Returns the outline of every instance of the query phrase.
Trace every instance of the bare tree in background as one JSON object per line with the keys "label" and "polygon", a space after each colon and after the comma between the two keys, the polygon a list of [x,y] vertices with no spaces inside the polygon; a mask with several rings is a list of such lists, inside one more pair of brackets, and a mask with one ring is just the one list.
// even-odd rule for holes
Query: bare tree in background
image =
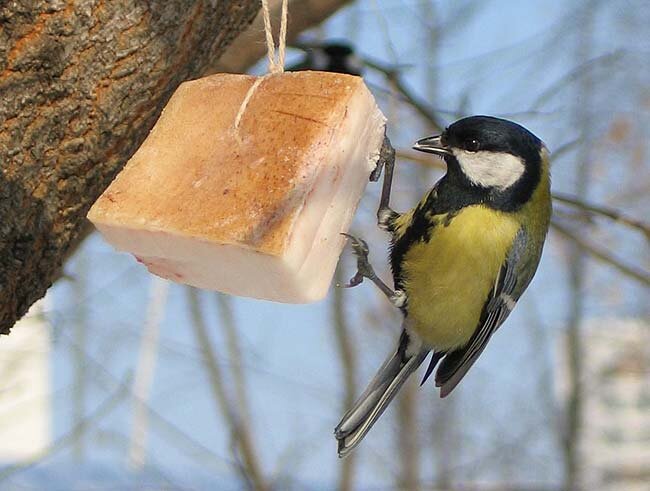
{"label": "bare tree in background", "polygon": [[[579,445],[583,420],[582,404],[583,396],[582,380],[583,374],[581,359],[583,349],[580,328],[583,316],[585,294],[583,290],[586,271],[586,261],[585,254],[576,244],[572,244],[567,258],[570,290],[570,309],[567,324],[567,336],[566,353],[568,364],[569,389],[565,413],[565,426],[563,438],[563,444],[565,459],[565,491],[577,491],[581,488],[580,465],[580,449]],[[580,132],[580,143],[577,155],[575,193],[578,199],[586,198],[593,164],[591,150],[595,137],[591,112],[593,108],[593,85],[590,74],[585,74],[580,79],[575,100],[575,123]],[[578,17],[579,29],[577,39],[576,64],[580,65],[591,58],[593,21],[595,13],[594,2],[585,2],[584,9]]]}
{"label": "bare tree in background", "polygon": [[[563,407],[560,443],[550,451],[556,462],[542,462],[535,450],[539,441],[552,440],[553,419],[556,415],[551,352],[554,348],[552,326],[538,321],[544,309],[553,309],[540,294],[528,311],[523,328],[530,337],[525,346],[531,377],[526,383],[535,385],[533,401],[511,401],[512,425],[483,419],[479,428],[470,416],[480,413],[496,387],[489,377],[480,380],[480,370],[472,374],[485,384],[485,390],[467,391],[463,388],[443,401],[430,383],[419,390],[414,376],[396,403],[373,431],[385,434],[376,448],[364,444],[349,457],[335,463],[336,482],[323,484],[344,491],[363,489],[369,466],[381,467],[390,482],[405,490],[466,491],[576,491],[580,486],[579,440],[583,424],[581,409],[581,320],[585,311],[585,275],[589,256],[612,268],[609,274],[641,288],[648,284],[648,240],[643,251],[620,260],[611,246],[593,233],[593,221],[635,230],[650,237],[644,211],[648,204],[646,133],[639,129],[638,169],[622,169],[629,176],[619,193],[620,200],[601,204],[602,194],[588,193],[590,184],[596,182],[592,144],[597,129],[592,115],[600,110],[598,95],[607,78],[600,79],[585,67],[606,66],[616,71],[621,52],[595,56],[592,43],[599,38],[593,22],[605,4],[586,0],[578,13],[553,28],[556,32],[553,48],[545,47],[543,57],[553,57],[568,44],[561,34],[570,26],[577,26],[576,70],[543,93],[546,102],[511,119],[555,118],[557,126],[563,125],[563,113],[554,109],[562,90],[577,91],[570,115],[581,132],[579,142],[567,141],[553,157],[571,156],[561,163],[577,171],[575,194],[555,193],[557,212],[550,243],[570,244],[566,265],[572,302],[567,327],[572,389],[567,405]],[[191,292],[188,299],[193,318],[192,325],[174,325],[175,330],[186,328],[196,336],[190,350],[181,346],[175,354],[203,370],[209,383],[204,387],[214,405],[214,414],[230,437],[225,464],[198,438],[169,423],[144,400],[143,405],[150,415],[151,430],[185,456],[217,473],[237,470],[240,484],[250,489],[280,489],[270,469],[277,463],[267,458],[271,448],[263,432],[252,431],[261,409],[251,402],[258,368],[248,349],[242,349],[242,330],[229,299],[221,295],[202,306],[216,305],[219,313],[218,323],[212,321],[197,299],[209,297]],[[426,35],[408,40],[391,60],[375,60],[373,75],[384,75],[368,79],[379,99],[396,106],[391,116],[393,136],[405,146],[415,138],[439,131],[444,123],[470,111],[463,103],[451,109],[442,92],[443,70],[438,71],[437,53],[449,45],[447,35],[462,29],[470,16],[480,13],[481,2],[465,1],[449,7],[451,14],[433,1],[407,5],[427,28]],[[333,366],[341,366],[342,380],[336,384],[340,400],[329,397],[328,407],[348,408],[358,392],[359,353],[373,342],[354,343],[376,335],[378,325],[391,331],[382,308],[390,309],[382,297],[371,304],[365,325],[352,325],[347,314],[364,306],[348,304],[349,292],[336,288],[327,307],[331,325],[329,332],[338,357]],[[83,416],[82,393],[97,384],[118,399],[130,399],[118,380],[99,369],[85,351],[92,349],[81,323],[70,341],[78,369],[73,385],[73,430],[55,450],[85,439],[82,451],[89,455],[95,443],[90,436],[104,410]],[[409,194],[403,200],[413,203],[435,179],[429,166],[437,162],[414,155],[405,148],[397,148],[401,157],[397,189]],[[394,12],[403,10],[401,2],[360,2],[349,19],[348,28],[354,38],[362,20],[385,37],[390,37]],[[254,24],[246,40],[230,46],[227,58],[209,63],[243,71],[264,52],[260,24]],[[329,14],[314,18],[300,13],[300,4],[314,12],[328,12],[335,2],[292,0],[290,26],[316,23]],[[427,65],[423,83],[415,83],[412,68],[401,64],[399,56],[418,48],[418,60]],[[459,100],[467,102],[474,81],[460,78],[455,82]],[[127,147],[108,157],[114,173],[136,142],[127,140]],[[519,482],[538,468],[547,469],[549,475],[543,483]],[[317,434],[330,436],[329,422],[339,414],[313,415],[325,429]],[[299,458],[292,458],[287,468],[300,474],[300,459],[309,459],[300,442]],[[502,51],[481,55],[479,62],[499,66]],[[183,76],[164,85],[166,95],[181,78],[200,73],[185,66]],[[134,121],[134,140],[141,137],[149,120]],[[55,12],[42,18],[46,33],[51,21],[64,14]],[[62,223],[72,223],[83,211],[75,207]],[[371,246],[381,267],[383,242]],[[111,95],[113,84],[125,83],[128,74],[104,87],[105,94]],[[377,9],[388,19],[387,27],[376,24]],[[97,150],[101,144],[90,133],[86,144]],[[150,117],[163,102],[157,98],[147,110]],[[345,282],[349,268],[337,271],[337,282]],[[334,452],[334,440],[313,444],[325,447]],[[207,13],[198,12],[197,20],[204,29]],[[302,485],[289,474],[286,487]],[[566,463],[566,476],[551,467]],[[323,462],[312,456],[309,465],[324,466]],[[160,82],[168,71],[150,75]],[[80,296],[85,288],[83,279],[76,285]],[[134,326],[132,336],[139,336],[140,326]],[[636,203],[636,212],[622,211]],[[88,305],[81,305],[78,313],[83,316]],[[357,45],[361,56],[369,47]],[[647,316],[647,304],[637,306]],[[544,415],[526,413],[532,407]],[[558,253],[547,247],[546,257]],[[392,421],[397,433],[387,432]],[[633,262],[646,263],[639,267],[629,267]],[[518,48],[525,56],[528,44]],[[639,107],[649,103],[640,96]],[[214,2],[197,2],[206,7]],[[368,230],[376,228],[371,219]],[[114,333],[116,344],[122,338]]]}

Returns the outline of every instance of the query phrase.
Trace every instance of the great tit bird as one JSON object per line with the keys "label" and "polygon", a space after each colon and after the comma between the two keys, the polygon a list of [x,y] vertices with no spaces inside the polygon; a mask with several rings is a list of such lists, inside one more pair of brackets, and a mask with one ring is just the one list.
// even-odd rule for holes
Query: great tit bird
{"label": "great tit bird", "polygon": [[458,384],[485,348],[490,338],[506,319],[533,277],[540,259],[551,216],[550,182],[548,152],[542,141],[529,131],[514,122],[487,116],[474,116],[455,121],[440,135],[418,140],[413,149],[442,157],[447,165],[447,172],[412,210],[399,214],[388,207],[394,155],[384,155],[385,167],[384,185],[378,215],[378,225],[391,234],[390,260],[395,290],[390,288],[378,278],[368,260],[368,248],[363,240],[348,235],[357,258],[358,271],[347,286],[356,286],[366,278],[376,284],[403,314],[403,330],[396,349],[383,364],[367,388],[335,429],[339,456],[345,456],[361,441],[389,404],[405,381],[432,351],[432,357],[422,383],[429,377],[439,363],[434,380],[442,398],[447,396]]}

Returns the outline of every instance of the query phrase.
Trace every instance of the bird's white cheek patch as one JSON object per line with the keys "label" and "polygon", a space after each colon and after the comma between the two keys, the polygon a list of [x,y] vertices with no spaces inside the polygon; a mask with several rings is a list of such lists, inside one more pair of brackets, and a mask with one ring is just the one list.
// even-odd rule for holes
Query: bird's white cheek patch
{"label": "bird's white cheek patch", "polygon": [[454,155],[458,161],[461,169],[470,181],[477,185],[484,187],[494,187],[502,189],[506,189],[518,181],[525,171],[524,163],[520,158],[510,154],[501,152],[491,152],[487,151],[471,152],[463,150],[453,150]]}

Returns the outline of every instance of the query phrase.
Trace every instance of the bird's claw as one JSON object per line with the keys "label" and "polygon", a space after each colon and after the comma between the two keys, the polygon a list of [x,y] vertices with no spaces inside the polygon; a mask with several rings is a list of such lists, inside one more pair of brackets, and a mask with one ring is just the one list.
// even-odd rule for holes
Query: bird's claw
{"label": "bird's claw", "polygon": [[372,182],[376,182],[380,179],[385,162],[382,158],[379,158],[376,165],[374,170],[371,173],[369,177],[369,181]]}
{"label": "bird's claw", "polygon": [[344,236],[350,240],[353,251],[358,258],[363,258],[367,261],[368,254],[369,252],[369,248],[366,241],[362,239],[346,233],[340,234]]}
{"label": "bird's claw", "polygon": [[357,286],[362,283],[364,278],[363,275],[357,272],[346,284],[342,285],[343,288],[351,288]]}
{"label": "bird's claw", "polygon": [[387,163],[393,164],[395,160],[395,151],[390,142],[387,136],[385,135],[377,162],[375,168],[371,173],[369,177],[369,181],[374,182],[378,181],[381,176],[383,168],[385,167]]}
{"label": "bird's claw", "polygon": [[372,279],[376,276],[374,270],[370,264],[368,259],[369,249],[366,241],[346,233],[342,233],[342,235],[349,239],[354,253],[357,258],[357,272],[344,287],[347,288],[355,287],[363,282],[364,278]]}

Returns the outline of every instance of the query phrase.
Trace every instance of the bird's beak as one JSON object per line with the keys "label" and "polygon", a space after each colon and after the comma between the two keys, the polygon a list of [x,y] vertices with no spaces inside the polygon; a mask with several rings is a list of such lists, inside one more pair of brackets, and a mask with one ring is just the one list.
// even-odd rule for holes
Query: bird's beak
{"label": "bird's beak", "polygon": [[443,156],[448,155],[453,155],[449,148],[442,144],[441,137],[443,135],[437,135],[418,140],[414,145],[413,149],[423,152],[435,154]]}

